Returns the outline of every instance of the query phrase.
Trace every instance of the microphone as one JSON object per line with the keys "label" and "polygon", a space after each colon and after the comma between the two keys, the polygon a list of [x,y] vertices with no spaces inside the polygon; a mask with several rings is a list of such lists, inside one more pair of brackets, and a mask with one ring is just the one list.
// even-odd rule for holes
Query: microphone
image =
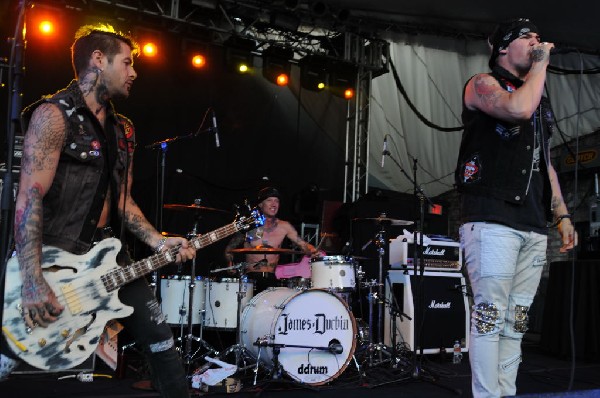
{"label": "microphone", "polygon": [[555,47],[551,49],[550,50],[550,55],[564,54],[579,51],[575,48],[569,47],[561,47],[557,48]]}
{"label": "microphone", "polygon": [[343,346],[340,344],[331,342],[328,346],[328,351],[331,353],[336,355],[344,353],[343,352]]}
{"label": "microphone", "polygon": [[387,133],[384,138],[382,153],[381,166],[383,169],[384,165],[385,157],[388,152],[387,151]]}
{"label": "microphone", "polygon": [[214,132],[215,136],[215,144],[218,149],[220,146],[220,142],[219,138],[218,129],[216,118],[216,114],[213,108],[212,115],[212,128]]}

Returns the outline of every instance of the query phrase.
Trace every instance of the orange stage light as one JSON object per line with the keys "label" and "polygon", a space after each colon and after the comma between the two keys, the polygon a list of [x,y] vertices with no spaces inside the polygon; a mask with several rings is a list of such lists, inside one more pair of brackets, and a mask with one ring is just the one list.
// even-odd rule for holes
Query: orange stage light
{"label": "orange stage light", "polygon": [[158,49],[156,45],[152,42],[148,42],[142,45],[142,52],[144,56],[149,57],[154,57],[158,54]]}
{"label": "orange stage light", "polygon": [[289,79],[287,74],[281,73],[283,74],[279,74],[276,78],[276,84],[280,86],[286,86],[288,83]]}
{"label": "orange stage light", "polygon": [[202,68],[206,66],[206,57],[200,54],[197,54],[192,57],[192,66],[195,68]]}
{"label": "orange stage light", "polygon": [[52,21],[48,20],[43,20],[38,24],[38,28],[40,33],[45,36],[50,36],[54,34],[55,30],[54,24]]}

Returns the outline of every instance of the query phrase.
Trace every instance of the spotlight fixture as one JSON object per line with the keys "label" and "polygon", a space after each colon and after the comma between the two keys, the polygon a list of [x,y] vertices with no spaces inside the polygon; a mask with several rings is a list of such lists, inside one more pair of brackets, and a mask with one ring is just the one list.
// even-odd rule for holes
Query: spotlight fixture
{"label": "spotlight fixture", "polygon": [[210,59],[210,54],[209,48],[205,43],[194,40],[188,39],[184,39],[181,43],[182,53],[183,55],[191,65],[196,70],[206,69],[207,65],[208,59]]}
{"label": "spotlight fixture", "polygon": [[325,57],[317,55],[308,55],[301,59],[299,63],[300,69],[300,83],[302,88],[312,91],[323,91],[326,87],[328,83],[328,76],[327,69],[328,59]]}
{"label": "spotlight fixture", "polygon": [[256,43],[254,40],[237,36],[232,36],[224,42],[225,50],[224,49],[225,62],[225,66],[231,71],[238,73],[246,73],[251,70],[253,63],[253,56],[252,52],[256,50]]}
{"label": "spotlight fixture", "polygon": [[347,99],[351,99],[354,97],[354,93],[358,71],[357,65],[345,62],[335,62],[330,65],[329,81],[330,91],[335,95]]}
{"label": "spotlight fixture", "polygon": [[152,61],[154,63],[160,63],[165,57],[165,52],[163,46],[163,36],[161,32],[157,30],[140,27],[136,27],[134,33],[134,35],[138,38],[138,42],[140,46],[140,56]]}
{"label": "spotlight fixture", "polygon": [[146,42],[142,44],[142,54],[147,57],[151,58],[156,57],[158,53],[158,49],[157,45],[153,42]]}
{"label": "spotlight fixture", "polygon": [[276,46],[271,46],[262,52],[263,60],[263,76],[270,81],[281,86],[284,86],[288,84],[291,68],[290,59],[293,59],[294,54],[293,50]]}

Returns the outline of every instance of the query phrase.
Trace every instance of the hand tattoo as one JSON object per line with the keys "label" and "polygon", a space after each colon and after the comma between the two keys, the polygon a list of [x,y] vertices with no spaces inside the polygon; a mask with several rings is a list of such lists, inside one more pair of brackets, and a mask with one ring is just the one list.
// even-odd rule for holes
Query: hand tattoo
{"label": "hand tattoo", "polygon": [[533,61],[534,62],[539,62],[545,59],[546,58],[546,54],[543,50],[538,48],[539,49],[534,49],[531,53],[531,58]]}

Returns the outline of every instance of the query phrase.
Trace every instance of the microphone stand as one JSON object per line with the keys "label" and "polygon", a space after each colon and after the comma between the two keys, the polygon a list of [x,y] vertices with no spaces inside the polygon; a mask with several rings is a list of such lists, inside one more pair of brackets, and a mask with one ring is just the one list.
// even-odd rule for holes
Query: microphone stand
{"label": "microphone stand", "polygon": [[[413,273],[417,282],[413,285],[414,295],[414,302],[413,337],[412,378],[416,380],[422,380],[427,381],[435,385],[453,392],[458,395],[462,395],[461,390],[442,385],[437,381],[438,377],[435,373],[422,367],[423,349],[421,345],[422,327],[425,312],[423,291],[422,287],[424,279],[424,271],[425,267],[423,246],[425,202],[426,200],[430,205],[434,205],[417,183],[417,174],[418,164],[417,159],[413,159],[413,177],[411,178],[389,151],[383,151],[383,157],[388,156],[400,170],[405,177],[413,184],[413,191],[419,214],[419,222],[415,224],[415,229],[413,235]],[[421,361],[416,357],[421,356]]]}
{"label": "microphone stand", "polygon": [[[166,140],[157,141],[144,147],[151,150],[160,149],[160,165],[159,182],[157,186],[155,217],[155,226],[158,231],[163,231],[163,216],[166,167],[166,155],[170,144],[183,140],[194,138],[198,135],[205,132],[212,131],[212,128],[208,128],[197,132],[165,139]],[[155,270],[152,274],[150,284],[156,296],[160,296],[159,285],[159,271]]]}

